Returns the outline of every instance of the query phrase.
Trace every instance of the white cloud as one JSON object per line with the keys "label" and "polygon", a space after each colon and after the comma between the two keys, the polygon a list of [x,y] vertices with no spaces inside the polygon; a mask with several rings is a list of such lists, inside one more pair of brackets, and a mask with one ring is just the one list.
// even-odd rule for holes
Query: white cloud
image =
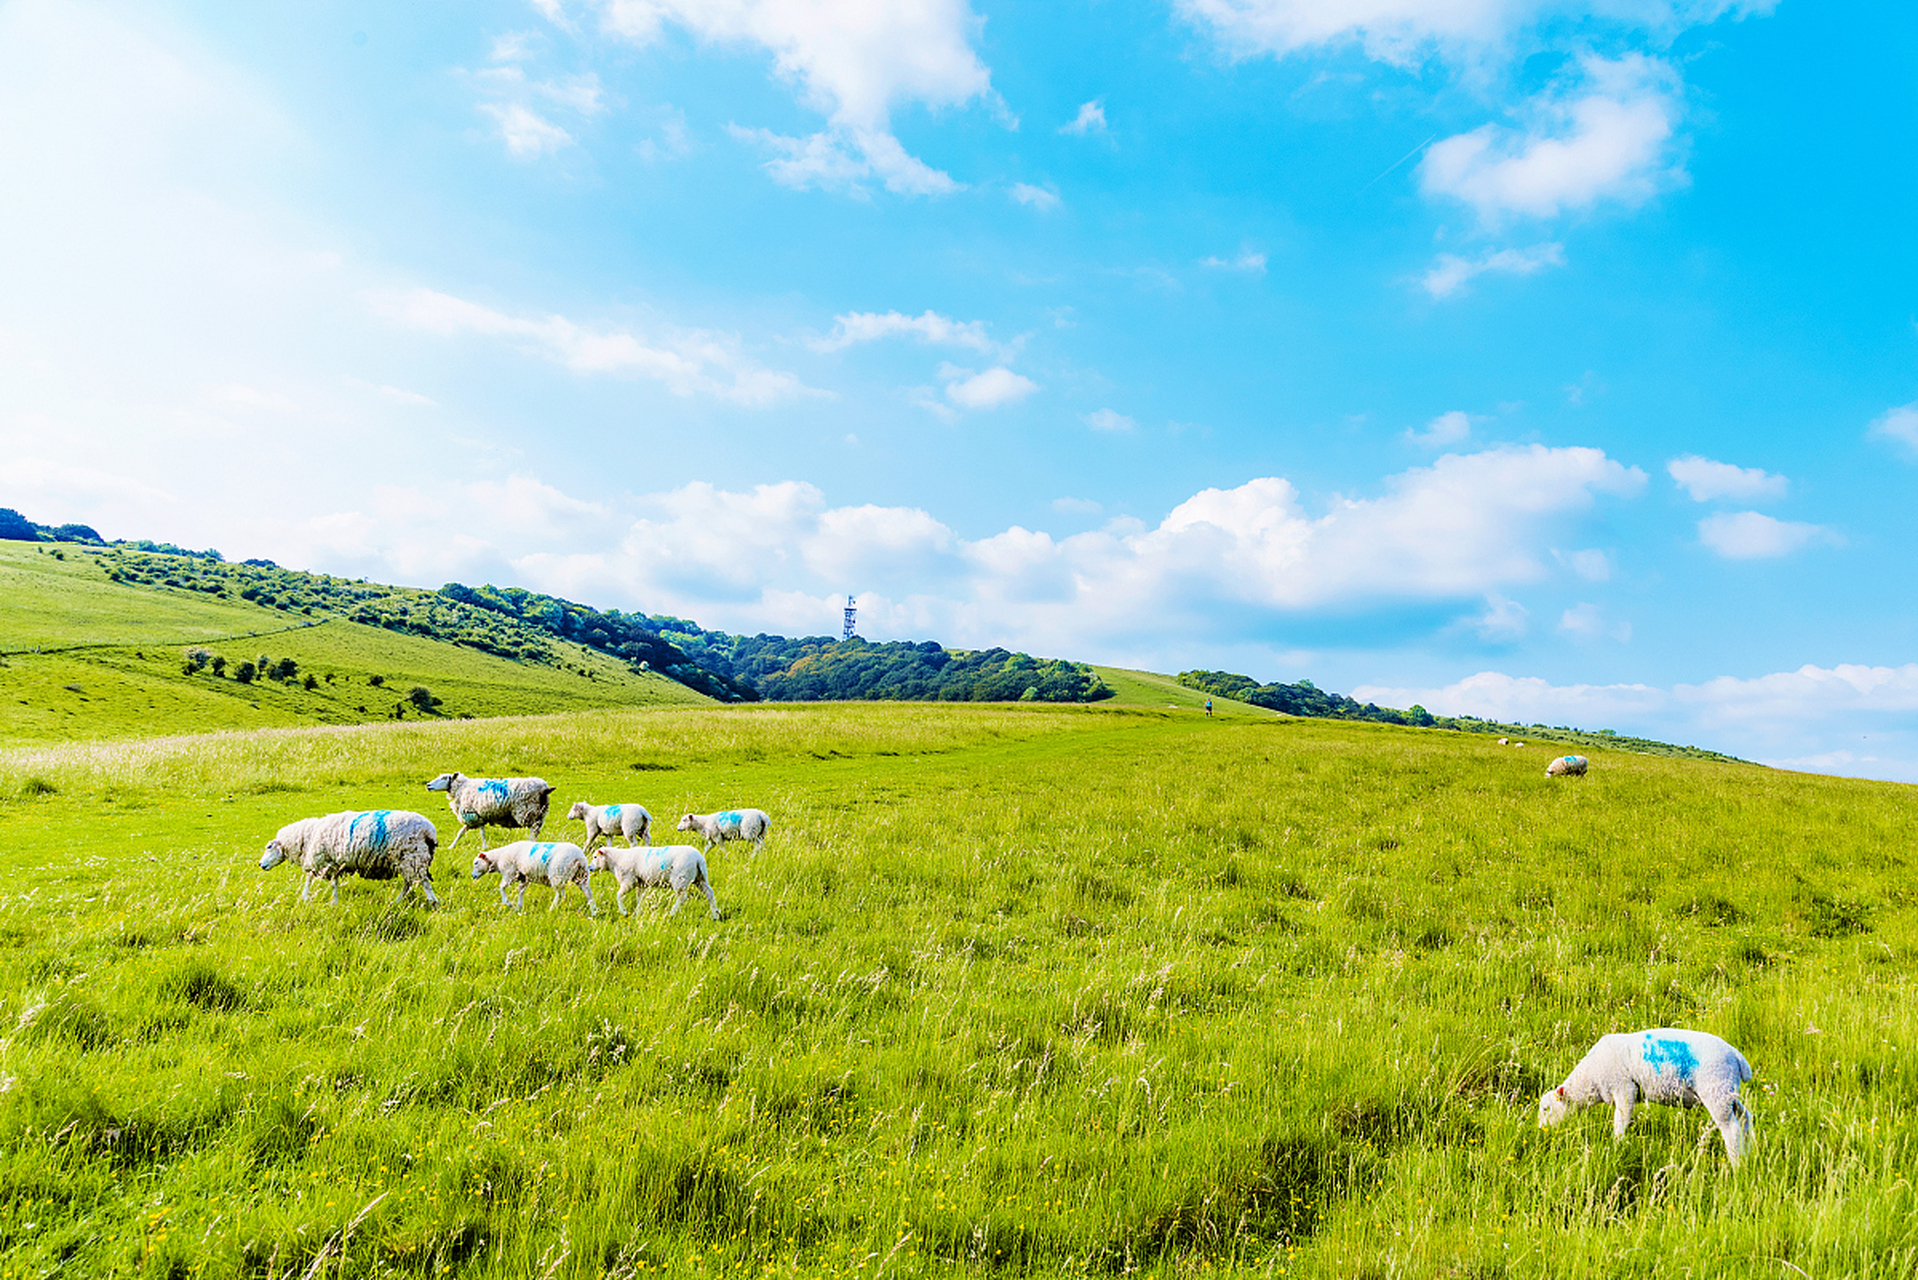
{"label": "white cloud", "polygon": [[1097,515],[1102,513],[1104,509],[1102,504],[1095,500],[1072,497],[1060,497],[1052,501],[1051,505],[1054,510],[1068,515]]}
{"label": "white cloud", "polygon": [[765,166],[775,179],[789,185],[857,190],[857,179],[877,175],[895,193],[936,195],[958,190],[961,184],[906,153],[889,130],[891,109],[905,103],[954,108],[982,98],[994,102],[988,70],[971,47],[982,22],[964,0],[804,0],[591,0],[603,30],[638,44],[650,43],[669,22],[708,42],[762,49],[772,54],[779,77],[798,84],[804,102],[828,116],[832,128],[806,138],[791,138],[761,130],[734,130],[739,136],[755,138],[784,155]]}
{"label": "white cloud", "polygon": [[446,336],[469,334],[513,339],[578,373],[640,377],[659,382],[675,395],[709,394],[744,404],[765,404],[821,393],[804,385],[794,374],[762,368],[741,355],[735,338],[701,331],[680,331],[649,339],[620,328],[594,329],[558,315],[530,318],[513,316],[446,294],[423,288],[375,295],[376,306],[395,322],[408,328]]}
{"label": "white cloud", "polygon": [[1471,419],[1464,411],[1452,410],[1432,418],[1423,431],[1409,429],[1404,433],[1406,438],[1414,443],[1428,447],[1442,447],[1460,442],[1468,438],[1471,430]]}
{"label": "white cloud", "polygon": [[1698,521],[1699,541],[1718,555],[1730,559],[1757,559],[1782,557],[1813,543],[1841,546],[1843,541],[1833,530],[1814,524],[1784,521],[1754,511],[1718,513]]}
{"label": "white cloud", "polygon": [[833,332],[825,337],[807,343],[813,350],[825,353],[841,350],[853,345],[898,336],[913,336],[924,342],[965,347],[990,354],[999,348],[987,335],[985,323],[981,321],[959,322],[929,309],[918,316],[909,316],[897,311],[882,313],[848,313],[836,316]]}
{"label": "white cloud", "polygon": [[498,133],[508,152],[514,159],[529,160],[554,153],[574,144],[574,138],[567,130],[549,121],[524,105],[515,103],[480,103],[477,109],[494,120]]}
{"label": "white cloud", "polygon": [[1785,498],[1789,485],[1789,478],[1754,468],[1743,468],[1694,455],[1685,455],[1668,461],[1667,470],[1677,484],[1695,501],[1702,502],[1724,499],[1743,501],[1758,501]]}
{"label": "white cloud", "polygon": [[1491,250],[1472,259],[1448,253],[1438,255],[1421,280],[1422,287],[1434,298],[1450,297],[1478,276],[1486,274],[1530,275],[1548,267],[1562,266],[1565,260],[1562,245],[1554,241],[1522,249]]}
{"label": "white cloud", "polygon": [[1513,214],[1542,218],[1588,209],[1604,201],[1633,206],[1686,179],[1670,143],[1683,110],[1679,77],[1667,62],[1640,54],[1628,54],[1615,60],[1587,54],[1578,60],[1579,76],[1565,78],[1524,106],[1525,127],[1516,130],[1490,125],[1434,143],[1420,164],[1421,186],[1427,195],[1454,198],[1472,207],[1486,224],[1496,224]]}
{"label": "white cloud", "polygon": [[1264,275],[1267,267],[1267,256],[1263,253],[1248,249],[1242,251],[1235,257],[1229,259],[1217,256],[1209,256],[1201,261],[1201,265],[1209,268],[1235,270],[1254,275]]}
{"label": "white cloud", "polygon": [[684,113],[676,108],[667,106],[662,109],[658,139],[648,138],[642,139],[635,148],[638,155],[649,163],[680,159],[692,153],[694,146]]}
{"label": "white cloud", "polygon": [[1587,549],[1568,552],[1553,551],[1554,556],[1573,571],[1577,576],[1591,582],[1606,582],[1611,577],[1612,567],[1610,559],[1606,552],[1596,549]]}
{"label": "white cloud", "polygon": [[1089,426],[1096,430],[1110,432],[1133,430],[1137,426],[1134,419],[1109,408],[1103,408],[1081,416],[1082,420]]}
{"label": "white cloud", "polygon": [[1085,135],[1091,133],[1104,134],[1107,130],[1107,121],[1101,100],[1096,99],[1082,104],[1074,120],[1060,127],[1056,132],[1068,135]]}
{"label": "white cloud", "polygon": [[1509,644],[1522,639],[1529,632],[1529,611],[1521,604],[1496,593],[1487,596],[1485,612],[1463,621],[1484,641],[1495,644]]}
{"label": "white cloud", "polygon": [[535,38],[530,32],[497,38],[490,55],[492,64],[465,75],[483,98],[475,108],[494,122],[495,131],[513,159],[530,160],[556,153],[575,144],[574,135],[544,113],[556,108],[585,122],[607,110],[606,95],[595,73],[545,80],[531,79],[521,64],[529,58]]}
{"label": "white cloud", "polygon": [[1049,212],[1060,206],[1062,200],[1053,190],[1021,182],[1014,184],[1010,191],[1011,198],[1017,203],[1035,208],[1041,212]]}
{"label": "white cloud", "polygon": [[1918,401],[1888,410],[1869,425],[1868,436],[1893,440],[1918,451]]}
{"label": "white cloud", "polygon": [[1326,46],[1357,44],[1373,59],[1407,67],[1435,55],[1458,61],[1476,61],[1505,52],[1522,32],[1559,17],[1598,18],[1663,35],[1726,16],[1769,12],[1776,0],[1600,0],[1597,4],[1575,0],[1176,0],[1176,9],[1189,20],[1211,29],[1226,48],[1238,56],[1283,55]]}
{"label": "white cloud", "polygon": [[967,409],[991,409],[1018,402],[1040,389],[1037,383],[1002,366],[975,373],[971,370],[947,365],[941,367],[941,377],[947,380],[945,389],[947,397],[951,402]]}
{"label": "white cloud", "polygon": [[1624,643],[1632,637],[1632,628],[1629,622],[1612,623],[1608,621],[1597,605],[1585,602],[1567,609],[1562,613],[1558,626],[1561,632],[1579,639],[1589,641],[1608,638]]}

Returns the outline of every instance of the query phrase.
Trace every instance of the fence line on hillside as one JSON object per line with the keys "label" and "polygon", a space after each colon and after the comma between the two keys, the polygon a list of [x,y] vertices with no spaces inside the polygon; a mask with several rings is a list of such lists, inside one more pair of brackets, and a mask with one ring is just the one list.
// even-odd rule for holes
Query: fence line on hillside
{"label": "fence line on hillside", "polygon": [[147,647],[164,647],[179,644],[186,647],[228,643],[242,639],[264,637],[315,628],[340,619],[326,618],[292,625],[267,631],[252,631],[225,636],[179,641],[106,641],[54,647],[36,647],[29,649],[0,650],[0,657],[31,656],[46,656],[90,650],[115,648],[136,649]]}

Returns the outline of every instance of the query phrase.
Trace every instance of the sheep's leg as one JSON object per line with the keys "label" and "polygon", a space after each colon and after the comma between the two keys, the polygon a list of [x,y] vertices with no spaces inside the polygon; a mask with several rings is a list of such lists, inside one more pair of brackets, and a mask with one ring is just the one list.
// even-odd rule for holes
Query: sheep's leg
{"label": "sheep's leg", "polygon": [[1722,1136],[1730,1164],[1735,1167],[1740,1163],[1749,1143],[1752,1124],[1750,1113],[1737,1095],[1732,1095],[1711,1105],[1712,1118]]}
{"label": "sheep's leg", "polygon": [[1635,1089],[1629,1085],[1614,1094],[1614,1137],[1622,1139],[1632,1118],[1635,1105]]}
{"label": "sheep's leg", "polygon": [[625,902],[625,896],[629,888],[624,882],[617,882],[616,905],[621,916],[629,914]]}
{"label": "sheep's leg", "polygon": [[563,880],[553,886],[554,891],[553,896],[549,904],[549,913],[557,909],[569,880]]}
{"label": "sheep's leg", "polygon": [[518,890],[515,902],[515,910],[519,912],[523,913],[523,900],[526,881],[522,878],[518,883]]}
{"label": "sheep's leg", "polygon": [[698,878],[696,882],[704,893],[709,903],[709,912],[712,919],[717,920],[721,917],[720,909],[718,908],[715,895],[706,876],[702,874]]}
{"label": "sheep's leg", "polygon": [[590,882],[590,871],[583,866],[578,874],[580,887],[588,905],[589,916],[597,916],[597,909]]}
{"label": "sheep's leg", "polygon": [[462,823],[459,827],[454,838],[448,843],[447,848],[449,852],[456,847],[463,837],[471,828]]}
{"label": "sheep's leg", "polygon": [[505,876],[502,874],[499,890],[503,906],[511,905],[508,896],[508,884]]}
{"label": "sheep's leg", "polygon": [[331,898],[330,901],[331,905],[337,905],[339,900],[338,878],[335,876],[329,878],[332,888]]}
{"label": "sheep's leg", "polygon": [[420,887],[426,898],[429,905],[433,907],[438,907],[440,903],[431,886],[430,874],[422,879]]}
{"label": "sheep's leg", "polygon": [[302,903],[309,901],[310,892],[317,877],[315,873],[307,872],[304,877],[300,899]]}

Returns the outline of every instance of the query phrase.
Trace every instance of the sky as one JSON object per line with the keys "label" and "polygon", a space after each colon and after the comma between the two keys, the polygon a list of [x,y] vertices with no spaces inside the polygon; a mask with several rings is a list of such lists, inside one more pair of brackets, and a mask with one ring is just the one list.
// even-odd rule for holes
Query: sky
{"label": "sky", "polygon": [[865,637],[1006,648],[1170,672],[1216,667],[1434,711],[1640,733],[1792,768],[1918,782],[1918,237],[1918,11],[1903,3],[1724,0],[554,0],[266,5],[231,0],[0,0],[0,502],[34,518],[402,585],[497,582],[747,633],[835,634],[849,594]]}

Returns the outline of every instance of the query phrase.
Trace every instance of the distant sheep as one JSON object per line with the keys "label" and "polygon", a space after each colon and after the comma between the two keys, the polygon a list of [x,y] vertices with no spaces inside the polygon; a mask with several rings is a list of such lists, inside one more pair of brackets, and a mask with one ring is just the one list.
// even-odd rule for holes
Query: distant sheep
{"label": "distant sheep", "polygon": [[688,845],[640,849],[612,847],[609,843],[592,856],[588,868],[593,871],[611,871],[619,887],[616,900],[621,915],[628,914],[623,899],[630,889],[668,885],[676,891],[677,897],[669,914],[676,913],[683,904],[689,888],[697,886],[708,899],[711,918],[720,919],[720,912],[709,880],[706,859],[700,850]]}
{"label": "distant sheep", "polygon": [[439,905],[431,884],[430,866],[438,843],[434,825],[421,814],[408,811],[378,810],[360,812],[348,811],[299,820],[280,829],[266,847],[258,865],[264,871],[292,858],[305,874],[300,900],[307,901],[315,881],[327,881],[332,887],[331,903],[338,903],[338,877],[348,873],[375,880],[401,878],[400,899],[417,885],[431,905]]}
{"label": "distant sheep", "polygon": [[1501,737],[1498,741],[1498,745],[1505,746],[1510,744],[1508,738]]}
{"label": "distant sheep", "polygon": [[553,788],[538,778],[475,779],[453,771],[441,774],[425,784],[427,790],[446,791],[450,808],[462,827],[447,847],[455,848],[468,830],[479,829],[482,849],[487,847],[485,827],[491,826],[528,830],[532,838],[537,839],[546,817]]}
{"label": "distant sheep", "polygon": [[583,801],[572,804],[567,819],[584,822],[588,836],[583,847],[590,852],[596,840],[610,841],[614,835],[622,836],[629,848],[637,841],[650,845],[651,814],[644,807],[636,804],[592,805]]}
{"label": "distant sheep", "polygon": [[676,824],[679,831],[696,831],[704,840],[703,852],[709,852],[714,844],[734,840],[750,840],[754,845],[755,855],[769,832],[770,817],[763,811],[753,809],[720,812],[706,815],[688,813]]}
{"label": "distant sheep", "polygon": [[1741,1053],[1721,1038],[1705,1032],[1664,1028],[1602,1036],[1559,1087],[1542,1095],[1539,1105],[1539,1124],[1542,1129],[1563,1120],[1573,1108],[1608,1102],[1614,1107],[1614,1136],[1621,1139],[1639,1101],[1688,1107],[1704,1105],[1719,1129],[1732,1165],[1739,1163],[1749,1143],[1752,1126],[1751,1115],[1738,1095],[1739,1086],[1753,1077],[1752,1069]]}
{"label": "distant sheep", "polygon": [[1547,776],[1584,776],[1588,768],[1588,759],[1582,756],[1572,755],[1555,758],[1548,765],[1545,772]]}
{"label": "distant sheep", "polygon": [[596,915],[596,904],[592,894],[586,856],[579,846],[570,843],[523,840],[476,855],[471,876],[475,880],[488,873],[498,872],[501,878],[500,891],[502,904],[507,905],[507,890],[517,884],[518,892],[510,905],[522,911],[525,886],[528,881],[537,880],[551,885],[555,891],[549,910],[556,909],[568,883],[577,883],[586,899],[590,914]]}

